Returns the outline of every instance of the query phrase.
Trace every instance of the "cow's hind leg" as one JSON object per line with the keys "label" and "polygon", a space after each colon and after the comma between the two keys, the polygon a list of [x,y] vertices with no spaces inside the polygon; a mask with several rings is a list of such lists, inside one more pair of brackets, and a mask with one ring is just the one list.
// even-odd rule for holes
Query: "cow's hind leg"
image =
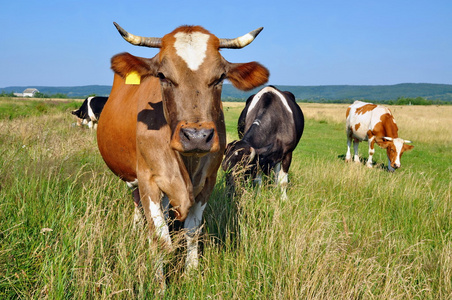
{"label": "cow's hind leg", "polygon": [[290,152],[283,157],[282,161],[275,166],[275,170],[276,180],[277,185],[280,186],[282,194],[282,199],[285,200],[288,198],[287,195],[288,175],[289,169],[292,159],[292,152]]}
{"label": "cow's hind leg", "polygon": [[127,186],[132,190],[132,194],[135,207],[134,209],[133,220],[133,229],[135,230],[138,228],[142,228],[144,222],[143,221],[144,216],[143,215],[142,211],[142,207],[140,199],[140,194],[138,186],[138,181],[136,180],[132,182],[126,182]]}
{"label": "cow's hind leg", "polygon": [[142,207],[140,199],[140,195],[138,187],[132,191],[132,196],[133,194],[135,209],[134,207],[133,224],[133,229],[135,230],[138,228],[142,228],[144,222],[142,210]]}
{"label": "cow's hind leg", "polygon": [[357,139],[355,138],[353,139],[354,153],[354,161],[355,163],[359,163],[360,161],[358,152],[359,150],[359,142],[361,142]]}
{"label": "cow's hind leg", "polygon": [[347,136],[347,150],[345,158],[345,162],[351,162],[351,149],[352,139],[348,134]]}

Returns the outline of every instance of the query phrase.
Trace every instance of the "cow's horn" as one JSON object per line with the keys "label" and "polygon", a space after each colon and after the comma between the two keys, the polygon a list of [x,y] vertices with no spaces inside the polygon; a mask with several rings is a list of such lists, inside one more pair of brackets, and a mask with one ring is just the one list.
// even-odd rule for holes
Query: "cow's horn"
{"label": "cow's horn", "polygon": [[220,39],[220,43],[219,48],[228,48],[237,49],[242,48],[246,46],[252,42],[256,37],[263,29],[263,27],[261,27],[248,33],[240,37],[234,38],[236,39]]}
{"label": "cow's horn", "polygon": [[250,150],[249,163],[253,161],[256,155],[256,150],[252,147],[250,147]]}
{"label": "cow's horn", "polygon": [[384,139],[391,141],[394,139],[390,137],[384,137]]}
{"label": "cow's horn", "polygon": [[133,45],[149,47],[154,48],[160,48],[161,46],[161,38],[149,37],[143,37],[134,35],[129,33],[121,27],[115,22],[113,22],[118,31],[125,40]]}
{"label": "cow's horn", "polygon": [[412,141],[406,140],[404,140],[404,143],[412,143]]}

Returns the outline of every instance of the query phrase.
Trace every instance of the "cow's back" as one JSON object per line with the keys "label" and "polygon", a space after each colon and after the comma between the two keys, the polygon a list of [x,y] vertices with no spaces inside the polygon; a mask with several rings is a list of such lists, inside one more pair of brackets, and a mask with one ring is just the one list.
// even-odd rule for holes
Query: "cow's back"
{"label": "cow's back", "polygon": [[392,130],[386,130],[385,126],[396,126],[392,115],[389,109],[383,106],[360,101],[356,101],[347,109],[346,118],[346,126],[347,134],[360,140],[367,140],[369,129],[373,135],[382,136],[392,136]]}
{"label": "cow's back", "polygon": [[[274,136],[278,138],[283,145],[290,145],[290,151],[295,148],[302,134],[304,126],[304,121],[302,111],[296,102],[294,96],[290,93],[280,91],[270,86],[263,89],[262,91],[248,99],[247,104],[239,119],[239,137],[241,132],[247,132],[255,121],[256,119],[260,120],[259,125],[257,130],[262,134],[250,133],[249,135],[254,139],[267,136]],[[265,139],[261,141],[266,145],[259,146],[266,146],[269,141]],[[253,99],[257,95],[259,100]]]}
{"label": "cow's back", "polygon": [[298,142],[300,139],[303,133],[304,129],[304,116],[300,107],[296,102],[295,96],[290,92],[284,90],[283,94],[285,94],[287,101],[288,99],[288,104],[290,107],[292,111],[292,115],[294,122],[295,127],[296,141]]}

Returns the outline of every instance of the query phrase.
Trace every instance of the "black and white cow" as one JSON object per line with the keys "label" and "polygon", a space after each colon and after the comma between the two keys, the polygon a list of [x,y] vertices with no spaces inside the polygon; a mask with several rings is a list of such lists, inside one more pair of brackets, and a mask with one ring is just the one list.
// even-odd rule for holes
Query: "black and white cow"
{"label": "black and white cow", "polygon": [[104,106],[108,99],[108,97],[103,97],[97,96],[95,97],[90,97],[86,98],[80,108],[71,112],[71,113],[77,117],[77,125],[80,126],[87,123],[89,128],[97,128],[97,123]]}
{"label": "black and white cow", "polygon": [[288,180],[288,173],[292,158],[292,153],[296,147],[302,135],[304,127],[304,115],[296,102],[293,94],[287,91],[281,91],[272,86],[267,86],[246,100],[246,105],[239,118],[238,125],[238,132],[240,140],[229,143],[225,151],[225,157],[222,163],[222,169],[234,173],[234,169],[246,167],[245,176],[252,178],[260,184],[262,172],[267,176],[274,169],[276,182],[281,187],[283,198],[287,198],[286,191]]}

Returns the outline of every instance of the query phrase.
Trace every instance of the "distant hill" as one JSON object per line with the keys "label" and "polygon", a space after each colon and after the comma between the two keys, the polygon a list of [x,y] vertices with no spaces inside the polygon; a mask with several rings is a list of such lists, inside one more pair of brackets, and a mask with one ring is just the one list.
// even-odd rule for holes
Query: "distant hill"
{"label": "distant hill", "polygon": [[[372,101],[395,100],[399,98],[414,98],[421,97],[430,100],[439,100],[452,102],[452,85],[442,84],[424,84],[404,83],[406,84],[388,85],[336,85],[314,86],[295,86],[275,85],[279,89],[289,91],[293,93],[297,99],[318,102],[326,100],[368,100]],[[258,91],[259,89],[248,92],[243,92],[236,89],[230,85],[224,85],[222,95],[224,99],[233,98],[246,98]]]}
{"label": "distant hill", "polygon": [[[356,100],[361,99],[373,101],[394,100],[401,98],[414,98],[421,97],[430,100],[439,100],[452,102],[452,85],[445,84],[406,83],[394,85],[336,85],[314,86],[294,86],[276,85],[277,88],[289,91],[293,93],[298,100],[307,100],[315,102],[319,102],[335,100]],[[30,86],[20,86],[0,88],[0,93],[21,92],[27,88],[37,88],[42,94],[64,94],[70,97],[84,98],[93,94],[100,96],[108,96],[112,86],[102,85],[90,85],[88,86],[60,87]],[[227,101],[230,100],[244,100],[259,90],[258,88],[249,92],[239,91],[229,84],[224,84],[223,89],[222,98]]]}

